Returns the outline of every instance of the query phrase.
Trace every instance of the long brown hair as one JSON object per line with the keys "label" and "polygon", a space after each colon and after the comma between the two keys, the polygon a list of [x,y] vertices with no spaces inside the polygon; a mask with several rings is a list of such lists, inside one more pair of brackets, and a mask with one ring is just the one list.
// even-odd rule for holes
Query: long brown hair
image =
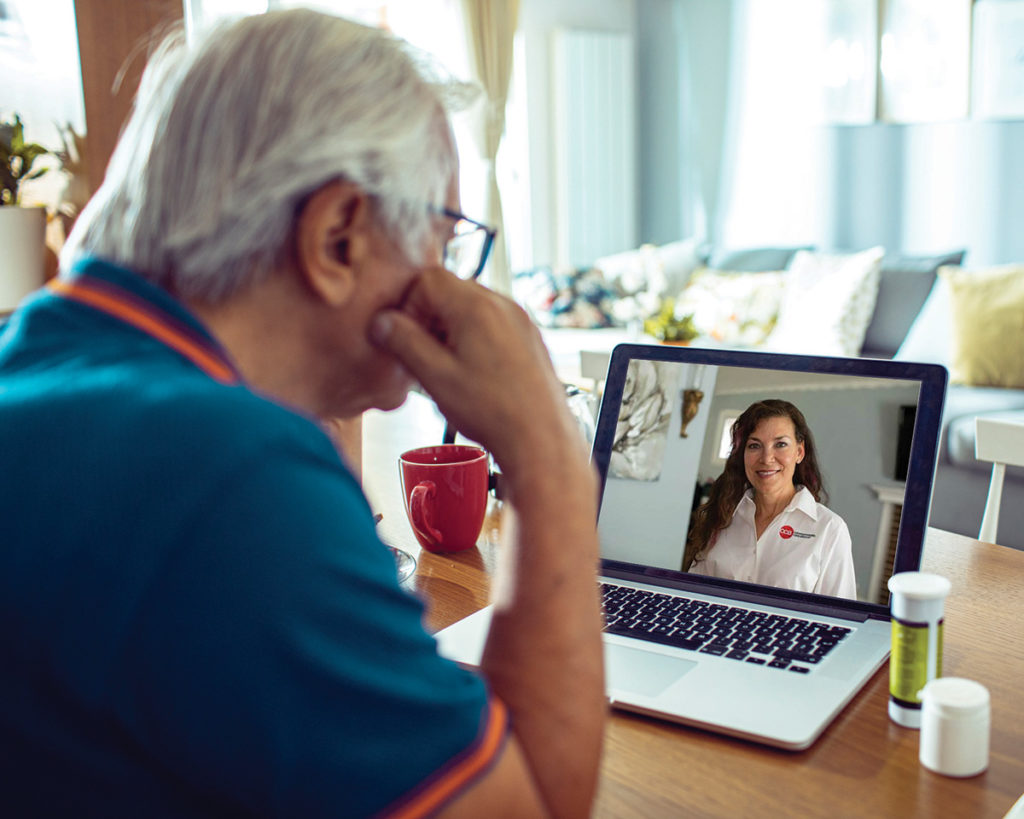
{"label": "long brown hair", "polygon": [[804,459],[794,467],[793,485],[801,485],[807,488],[818,502],[827,503],[827,497],[816,457],[816,449],[811,431],[803,415],[798,408],[789,402],[779,399],[767,399],[750,405],[733,424],[731,435],[731,449],[723,473],[712,483],[708,500],[695,511],[684,553],[683,571],[687,571],[697,555],[712,543],[716,533],[728,526],[737,505],[750,484],[747,479],[744,461],[744,449],[747,440],[763,420],[778,417],[787,417],[793,422],[797,443],[804,445]]}

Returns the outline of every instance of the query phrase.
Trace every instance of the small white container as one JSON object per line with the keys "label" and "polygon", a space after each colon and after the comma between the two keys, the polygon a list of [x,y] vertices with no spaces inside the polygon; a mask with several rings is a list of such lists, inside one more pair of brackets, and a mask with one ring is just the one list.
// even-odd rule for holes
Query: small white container
{"label": "small white container", "polygon": [[987,770],[989,759],[990,727],[990,698],[988,690],[978,682],[961,678],[947,677],[933,680],[927,684],[921,693],[922,713],[919,753],[920,762],[926,767],[938,773],[954,777],[971,777]]}
{"label": "small white container", "polygon": [[904,727],[919,728],[921,724],[921,707],[920,692],[928,682],[942,676],[942,653],[944,601],[951,588],[950,581],[942,576],[920,572],[904,572],[893,575],[887,583],[891,594],[892,650],[890,660],[890,693],[888,711],[891,720]]}
{"label": "small white container", "polygon": [[45,274],[45,246],[46,212],[44,207],[2,206],[0,210],[0,297],[0,312],[12,311],[24,297],[44,284]]}

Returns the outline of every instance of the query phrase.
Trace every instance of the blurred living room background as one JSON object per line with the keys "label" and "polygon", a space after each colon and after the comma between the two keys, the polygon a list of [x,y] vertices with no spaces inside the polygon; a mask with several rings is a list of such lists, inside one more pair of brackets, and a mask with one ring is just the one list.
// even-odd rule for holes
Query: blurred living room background
{"label": "blurred living room background", "polygon": [[[691,238],[730,248],[773,246],[860,249],[876,245],[919,254],[966,247],[971,265],[1023,260],[1024,114],[1024,4],[1017,0],[641,0],[520,0],[512,34],[513,62],[497,166],[510,271],[589,264],[612,253]],[[74,0],[0,0],[0,112],[21,114],[28,138],[59,149],[58,124],[86,133]],[[387,26],[436,56],[457,77],[472,78],[463,16],[466,3],[456,0],[319,0],[185,0],[180,16],[193,28],[222,17],[302,4]],[[485,211],[487,162],[465,128],[460,135],[464,207],[470,214]],[[118,2],[78,2],[79,14],[99,15],[116,45]],[[142,62],[147,44],[137,37],[121,62]],[[1004,24],[979,28],[978,17],[991,7]],[[884,42],[895,52],[887,71],[900,79],[886,84]],[[983,39],[995,29],[1007,42],[1001,46]],[[174,3],[135,3],[166,8]]]}
{"label": "blurred living room background", "polygon": [[[483,277],[486,284],[518,298],[542,327],[557,368],[570,380],[622,340],[669,340],[665,325],[681,327],[688,343],[936,361],[949,367],[952,377],[931,523],[976,536],[990,469],[974,456],[974,419],[983,414],[1024,418],[1024,97],[1024,0],[318,0],[0,0],[0,122],[20,114],[27,138],[63,155],[42,158],[55,169],[25,186],[23,201],[46,204],[52,218],[47,242],[55,250],[86,193],[98,185],[155,30],[177,21],[193,32],[222,18],[303,4],[386,27],[433,55],[444,69],[485,89],[471,109],[456,117],[463,212],[500,227],[499,241]],[[1001,542],[1024,547],[1024,503],[1006,508]],[[1009,471],[1007,484],[1024,490],[1024,475]]]}

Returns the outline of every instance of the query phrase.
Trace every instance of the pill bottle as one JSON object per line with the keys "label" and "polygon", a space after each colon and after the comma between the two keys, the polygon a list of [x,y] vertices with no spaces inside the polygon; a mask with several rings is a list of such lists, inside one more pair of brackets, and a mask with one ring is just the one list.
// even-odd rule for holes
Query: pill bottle
{"label": "pill bottle", "polygon": [[954,677],[947,677],[931,680],[921,692],[922,703],[919,759],[924,766],[938,773],[955,777],[970,777],[981,773],[988,767],[991,717],[989,692],[982,684],[971,680]]}
{"label": "pill bottle", "polygon": [[920,692],[928,682],[942,675],[942,640],[944,601],[951,587],[949,580],[938,575],[921,572],[904,572],[893,575],[887,583],[891,594],[891,621],[892,647],[890,659],[890,693],[888,711],[890,718],[899,725],[918,729],[921,724],[921,705]]}

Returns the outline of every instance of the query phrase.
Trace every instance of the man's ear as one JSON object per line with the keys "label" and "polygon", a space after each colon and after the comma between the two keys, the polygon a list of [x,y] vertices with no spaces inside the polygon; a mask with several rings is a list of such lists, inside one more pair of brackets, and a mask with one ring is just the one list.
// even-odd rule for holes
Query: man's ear
{"label": "man's ear", "polygon": [[367,232],[370,225],[370,201],[363,189],[349,181],[336,181],[323,186],[308,199],[298,217],[296,227],[296,260],[299,274],[312,291],[329,306],[339,306],[349,299],[356,286],[356,269],[363,258],[368,243]]}

